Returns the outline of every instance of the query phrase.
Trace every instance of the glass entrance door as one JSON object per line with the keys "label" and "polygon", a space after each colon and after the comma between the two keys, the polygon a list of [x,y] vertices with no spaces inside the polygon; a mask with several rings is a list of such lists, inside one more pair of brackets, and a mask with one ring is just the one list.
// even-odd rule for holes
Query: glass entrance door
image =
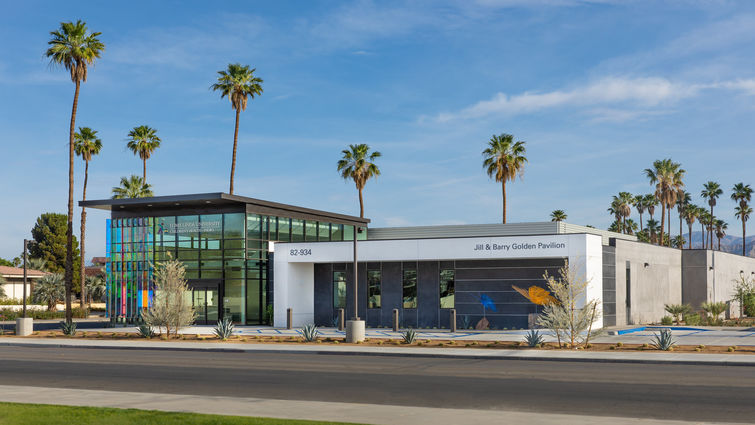
{"label": "glass entrance door", "polygon": [[218,288],[216,287],[196,287],[192,288],[192,305],[196,313],[195,324],[216,324],[219,318],[219,306],[220,300]]}

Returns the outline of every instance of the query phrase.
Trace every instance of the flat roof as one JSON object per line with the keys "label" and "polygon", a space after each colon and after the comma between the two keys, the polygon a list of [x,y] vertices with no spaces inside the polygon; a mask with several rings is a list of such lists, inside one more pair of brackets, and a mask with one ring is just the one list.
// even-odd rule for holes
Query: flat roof
{"label": "flat roof", "polygon": [[301,207],[219,192],[209,193],[162,196],[139,198],[113,199],[79,201],[79,206],[104,210],[121,212],[130,211],[170,210],[201,207],[205,208],[235,206],[246,205],[249,212],[259,211],[264,214],[276,212],[283,214],[299,216],[308,216],[331,219],[341,222],[357,223],[365,225],[371,221],[366,218]]}

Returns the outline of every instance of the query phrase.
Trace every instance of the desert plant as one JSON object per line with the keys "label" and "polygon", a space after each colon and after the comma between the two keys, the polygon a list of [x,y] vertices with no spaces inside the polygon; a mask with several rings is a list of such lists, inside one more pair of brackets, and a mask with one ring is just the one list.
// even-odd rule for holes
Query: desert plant
{"label": "desert plant", "polygon": [[[664,308],[667,313],[671,314],[674,318],[674,322],[679,325],[681,317],[687,313],[691,312],[691,306],[687,304],[665,304]],[[672,323],[662,323],[665,325],[669,325]]]}
{"label": "desert plant", "polygon": [[60,324],[60,328],[64,335],[69,336],[75,336],[75,335],[77,331],[77,326],[75,322],[71,321],[67,322],[65,321],[61,321]]}
{"label": "desert plant", "polygon": [[159,263],[155,269],[155,290],[152,305],[142,315],[145,324],[158,328],[164,327],[166,331],[166,338],[170,338],[172,332],[176,336],[180,329],[193,323],[196,314],[189,301],[184,295],[188,290],[187,282],[185,278],[185,269],[182,263],[176,260],[170,260],[163,263]]}
{"label": "desert plant", "polygon": [[468,329],[471,327],[471,323],[470,319],[468,315],[463,315],[460,317],[461,321],[461,325],[462,329]]}
{"label": "desert plant", "polygon": [[220,339],[224,341],[231,337],[234,329],[234,325],[230,317],[225,316],[222,320],[219,320],[213,330],[214,335]]}
{"label": "desert plant", "polygon": [[265,319],[267,324],[271,326],[273,325],[274,311],[274,309],[272,305],[267,305],[265,311]]}
{"label": "desert plant", "polygon": [[407,344],[412,344],[415,342],[416,338],[416,332],[412,329],[408,330],[402,334],[403,342]]}
{"label": "desert plant", "polygon": [[676,345],[676,341],[672,338],[672,330],[665,328],[661,329],[659,333],[654,333],[652,344],[655,349],[659,350],[668,351],[672,349]]}
{"label": "desert plant", "polygon": [[35,302],[43,303],[47,305],[48,311],[52,311],[55,310],[56,304],[64,299],[65,295],[65,287],[64,276],[61,274],[48,274],[39,279],[35,284],[32,296]]}
{"label": "desert plant", "polygon": [[695,313],[692,313],[684,315],[684,321],[686,325],[691,326],[696,326],[700,324],[701,322],[701,318],[699,314]]}
{"label": "desert plant", "polygon": [[[661,324],[664,325],[669,326],[667,325],[672,325],[673,321],[673,318],[670,316],[663,316],[661,320]],[[677,323],[678,325],[678,320]]]}
{"label": "desert plant", "polygon": [[749,300],[749,298],[755,297],[755,284],[750,277],[740,273],[739,278],[733,280],[735,285],[734,286],[733,298],[738,302],[740,311],[739,317],[742,317],[745,312],[745,307]]}
{"label": "desert plant", "polygon": [[709,324],[714,325],[719,323],[720,321],[719,317],[721,313],[725,312],[727,308],[727,304],[724,302],[705,302],[701,304],[701,308],[709,315],[708,320]]}
{"label": "desert plant", "polygon": [[536,330],[530,330],[524,337],[526,344],[530,347],[534,347],[539,344],[544,344],[544,339],[540,332]]}
{"label": "desert plant", "polygon": [[138,329],[138,334],[142,337],[149,339],[155,336],[155,332],[151,326],[146,324],[141,324],[143,325],[138,326],[137,331]]}
{"label": "desert plant", "polygon": [[308,324],[303,327],[301,332],[303,339],[307,342],[311,342],[316,341],[319,334],[318,327],[313,324]]}

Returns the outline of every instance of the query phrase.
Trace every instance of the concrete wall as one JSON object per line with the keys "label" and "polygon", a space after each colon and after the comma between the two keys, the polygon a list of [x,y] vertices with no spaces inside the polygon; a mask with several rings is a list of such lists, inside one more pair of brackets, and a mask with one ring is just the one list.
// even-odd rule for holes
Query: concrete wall
{"label": "concrete wall", "polygon": [[[21,300],[23,297],[23,283],[8,283],[0,285],[4,290],[6,298],[13,298]],[[27,296],[31,296],[31,284],[27,282],[26,288],[26,292]]]}
{"label": "concrete wall", "polygon": [[755,258],[745,257],[739,255],[717,251],[707,250],[685,250],[683,254],[683,302],[691,305],[694,310],[700,310],[700,305],[704,302],[730,302],[730,309],[726,314],[726,318],[739,316],[739,303],[733,300],[734,286],[741,275],[755,280]]}
{"label": "concrete wall", "polygon": [[[615,249],[616,325],[643,324],[659,322],[663,316],[667,314],[664,309],[664,304],[677,304],[682,302],[682,251],[677,249],[658,246],[646,243],[617,240],[611,240]],[[627,270],[629,275],[627,280]]]}

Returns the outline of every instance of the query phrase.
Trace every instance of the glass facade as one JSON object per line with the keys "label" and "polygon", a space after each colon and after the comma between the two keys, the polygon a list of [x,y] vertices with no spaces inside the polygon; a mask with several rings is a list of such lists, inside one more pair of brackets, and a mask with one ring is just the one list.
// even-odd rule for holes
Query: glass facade
{"label": "glass facade", "polygon": [[439,291],[440,299],[440,308],[454,308],[455,304],[455,270],[451,269],[444,269],[440,271],[439,285],[440,285]]}
{"label": "glass facade", "polygon": [[368,308],[381,308],[381,270],[367,270],[368,290]]}
{"label": "glass facade", "polygon": [[[353,226],[321,221],[238,212],[234,213],[145,217],[113,218],[107,222],[108,232],[106,251],[109,255],[107,296],[109,317],[131,321],[139,319],[143,310],[149,307],[154,293],[154,264],[170,259],[178,259],[186,266],[186,277],[193,292],[192,299],[201,321],[213,322],[223,317],[231,317],[235,323],[261,324],[265,317],[264,312],[270,303],[268,275],[269,242],[330,241],[352,240],[354,232]],[[359,239],[366,238],[366,232],[357,234]],[[345,304],[345,275],[343,300]]]}
{"label": "glass facade", "polygon": [[404,309],[417,308],[417,270],[407,270],[403,270],[402,289],[403,300],[402,305]]}

